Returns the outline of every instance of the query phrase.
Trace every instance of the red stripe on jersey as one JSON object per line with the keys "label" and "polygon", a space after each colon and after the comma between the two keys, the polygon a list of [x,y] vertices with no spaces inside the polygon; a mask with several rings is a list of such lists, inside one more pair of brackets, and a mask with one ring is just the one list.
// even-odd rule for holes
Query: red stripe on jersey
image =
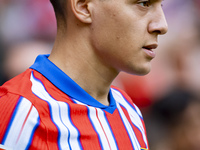
{"label": "red stripe on jersey", "polygon": [[[80,141],[83,148],[84,149],[89,149],[100,150],[101,148],[101,146],[98,139],[98,136],[93,127],[88,117],[88,111],[87,107],[83,105],[72,104],[68,106],[71,108],[73,108],[74,109],[70,109],[70,116],[72,121],[74,125],[75,126],[76,126],[80,133]],[[79,108],[76,108],[77,107]]]}
{"label": "red stripe on jersey", "polygon": [[141,132],[132,122],[129,116],[129,115],[125,109],[125,108],[122,107],[122,109],[124,113],[126,116],[126,117],[131,125],[133,129],[137,139],[138,139],[139,142],[141,147],[144,148],[146,148],[146,145],[143,139],[142,133]]}
{"label": "red stripe on jersey", "polygon": [[133,149],[132,144],[130,140],[129,136],[122,121],[119,113],[118,110],[115,110],[113,114],[111,114],[107,112],[106,111],[106,116],[112,130],[115,138],[116,138],[116,141],[119,149],[125,149],[123,150]]}
{"label": "red stripe on jersey", "polygon": [[[48,150],[50,149],[48,148],[53,145],[49,145],[49,147],[46,147],[48,146],[48,142],[47,139],[48,139],[47,135],[47,131],[45,126],[40,122],[40,123],[36,130],[35,130],[31,145],[30,144],[29,150],[41,149],[42,150]],[[57,149],[58,149],[57,147],[55,148],[55,146],[53,146],[53,148]]]}
{"label": "red stripe on jersey", "polygon": [[[44,101],[41,100],[35,96],[35,100],[34,105],[35,105],[40,116],[40,124],[36,130],[35,131],[30,149],[34,149],[40,147],[40,146],[43,148],[39,148],[43,150],[48,149],[56,150],[59,149],[58,146],[58,130],[57,128],[51,119],[51,114],[48,103]],[[48,148],[44,146],[48,145]],[[39,100],[36,100],[37,99]]]}
{"label": "red stripe on jersey", "polygon": [[[16,95],[7,94],[7,95],[1,97],[0,100],[0,112],[1,110],[0,117],[0,142],[2,142],[4,136],[7,130],[7,129],[9,126],[10,121],[14,111],[19,99],[19,96],[16,97]],[[11,99],[11,101],[7,102],[7,99]]]}
{"label": "red stripe on jersey", "polygon": [[0,87],[0,98],[8,93],[8,90],[6,88],[2,87]]}

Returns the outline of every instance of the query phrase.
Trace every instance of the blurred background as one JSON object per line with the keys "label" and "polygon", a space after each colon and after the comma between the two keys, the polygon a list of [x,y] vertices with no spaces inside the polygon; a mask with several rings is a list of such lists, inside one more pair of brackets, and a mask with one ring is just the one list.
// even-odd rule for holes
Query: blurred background
{"label": "blurred background", "polygon": [[[169,29],[167,34],[159,37],[159,48],[156,50],[157,56],[152,62],[152,70],[147,76],[139,76],[129,75],[125,73],[121,73],[113,83],[123,89],[128,93],[135,103],[142,111],[146,125],[150,148],[152,150],[200,150],[200,62],[200,0],[164,0],[163,7],[168,23]],[[0,85],[15,76],[26,70],[34,61],[38,54],[50,53],[56,33],[56,24],[53,9],[48,0],[0,0]]]}

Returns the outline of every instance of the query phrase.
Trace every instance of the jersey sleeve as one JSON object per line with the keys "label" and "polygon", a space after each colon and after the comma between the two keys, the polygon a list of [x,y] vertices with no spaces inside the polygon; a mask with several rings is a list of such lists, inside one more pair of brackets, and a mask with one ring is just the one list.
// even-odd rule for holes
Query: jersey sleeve
{"label": "jersey sleeve", "polygon": [[29,100],[21,96],[16,94],[10,93],[4,88],[0,87],[0,139],[0,144],[12,149],[27,149],[30,145],[35,131],[39,124],[39,115],[36,109]]}

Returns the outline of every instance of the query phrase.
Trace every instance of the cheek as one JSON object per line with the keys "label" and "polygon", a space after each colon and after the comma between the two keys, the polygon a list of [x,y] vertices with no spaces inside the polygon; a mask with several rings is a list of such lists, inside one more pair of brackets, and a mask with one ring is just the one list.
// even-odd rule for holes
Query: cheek
{"label": "cheek", "polygon": [[143,24],[140,19],[129,12],[123,10],[119,11],[111,10],[113,11],[106,10],[105,12],[99,13],[94,14],[93,19],[94,20],[91,25],[91,41],[94,48],[103,61],[121,70],[136,74],[145,74],[149,72],[149,64],[143,63],[145,62],[143,53],[141,51],[141,47],[143,46],[145,38],[144,28]]}
{"label": "cheek", "polygon": [[98,34],[98,36],[106,38],[108,41],[111,37],[112,41],[114,39],[120,38],[120,34],[123,32],[124,28],[124,27],[128,27],[128,21],[124,21],[124,16],[122,15],[123,13],[120,9],[113,6],[112,7],[106,6],[102,8],[100,9],[102,10],[96,10],[92,17],[93,21],[91,26],[95,32],[93,33]]}
{"label": "cheek", "polygon": [[120,19],[116,17],[114,18],[109,18],[109,19],[106,17],[98,20],[98,22],[93,23],[91,27],[92,29],[92,37],[91,39],[99,46],[107,47],[107,46],[111,48],[112,46],[113,48],[115,47],[123,49],[124,48],[138,47],[136,46],[141,44],[139,43],[143,40],[140,40],[142,37],[141,33],[138,27],[134,24],[127,20],[121,19],[121,22]]}

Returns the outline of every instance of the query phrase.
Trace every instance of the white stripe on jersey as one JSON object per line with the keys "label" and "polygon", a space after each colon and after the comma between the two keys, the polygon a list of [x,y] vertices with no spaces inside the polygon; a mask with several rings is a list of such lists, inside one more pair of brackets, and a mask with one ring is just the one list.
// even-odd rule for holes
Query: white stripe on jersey
{"label": "white stripe on jersey", "polygon": [[[58,145],[59,143],[59,148],[63,150],[68,149],[70,149],[70,145],[68,145],[68,138],[70,134],[73,135],[72,139],[70,139],[71,143],[70,144],[73,144],[72,147],[73,148],[77,150],[81,149],[80,144],[78,141],[78,131],[75,127],[73,128],[73,124],[69,121],[65,120],[67,118],[64,113],[68,112],[69,111],[67,105],[67,104],[63,106],[63,103],[65,102],[59,102],[51,97],[47,91],[46,92],[45,88],[40,80],[35,78],[32,72],[31,74],[31,79],[30,79],[32,83],[32,92],[41,99],[45,101],[49,104],[51,113],[51,118],[54,124],[56,125],[59,132],[59,138]],[[69,133],[69,132],[71,129],[72,127],[73,129],[72,132],[74,133]],[[66,125],[67,123],[71,123],[67,126]],[[63,123],[63,119],[65,121]],[[69,126],[69,130],[68,128]],[[73,143],[72,141],[73,139]]]}
{"label": "white stripe on jersey", "polygon": [[117,108],[119,112],[120,115],[125,127],[126,127],[126,129],[131,141],[134,148],[138,148],[133,150],[140,150],[140,143],[138,141],[134,131],[133,130],[129,122],[126,117],[126,116],[118,103],[115,104],[117,104]]}
{"label": "white stripe on jersey", "polygon": [[84,105],[88,108],[89,114],[88,112],[90,120],[95,130],[99,137],[100,142],[102,147],[102,149],[111,150],[117,150],[117,144],[115,140],[114,136],[108,122],[106,118],[105,113],[104,111],[98,108],[95,108],[91,106],[86,105],[76,100],[73,100],[78,104]]}
{"label": "white stripe on jersey", "polygon": [[100,122],[102,125],[104,132],[105,130],[106,135],[108,138],[109,144],[110,142],[111,149],[114,150],[118,149],[117,146],[114,136],[111,130],[111,127],[109,125],[107,120],[105,116],[105,112],[100,109],[96,109],[97,113],[98,112],[97,116],[98,114],[97,118],[98,117]]}
{"label": "white stripe on jersey", "polygon": [[[69,113],[68,109],[69,110],[68,106],[69,107],[66,103],[62,102],[59,102],[61,117],[62,123],[65,125],[69,132],[69,141],[68,141],[70,144],[70,146],[72,150],[75,149],[80,149],[79,144],[77,140],[77,138],[79,135],[79,134],[77,130],[73,125],[70,119]],[[66,140],[65,141],[66,143]]]}
{"label": "white stripe on jersey", "polygon": [[[34,130],[35,132],[35,126],[36,128],[39,124],[39,115],[35,107],[32,107],[32,109],[29,115],[22,131],[20,136],[19,137],[17,144],[14,149],[19,150],[19,149],[23,149],[24,150],[28,148],[27,146],[30,146],[33,135]],[[31,138],[28,138],[29,137]]]}
{"label": "white stripe on jersey", "polygon": [[147,145],[147,138],[145,133],[145,129],[144,128],[141,120],[142,116],[142,115],[139,109],[133,104],[135,106],[135,110],[132,105],[131,107],[129,103],[128,103],[120,92],[114,89],[112,89],[113,95],[113,96],[116,100],[118,104],[122,105],[128,112],[131,120],[132,122],[135,126],[136,127],[139,129],[142,134],[144,141],[147,147],[148,143]]}
{"label": "white stripe on jersey", "polygon": [[[32,133],[34,130],[35,126],[37,126],[38,122],[38,117],[39,117],[38,113],[34,107],[31,107],[31,102],[26,99],[22,97],[19,105],[16,112],[15,117],[11,125],[6,138],[3,144],[9,147],[13,147],[15,149],[25,149],[30,143],[31,138],[32,140]],[[29,116],[27,116],[29,112],[30,110],[30,112]],[[19,146],[20,148],[17,147]],[[26,119],[27,117],[27,121]]]}
{"label": "white stripe on jersey", "polygon": [[98,119],[97,118],[96,109],[92,107],[91,107],[87,110],[89,110],[89,117],[94,128],[99,137],[100,142],[102,147],[102,149],[111,150],[109,140],[108,142],[108,138],[105,132],[105,131],[101,125]]}

